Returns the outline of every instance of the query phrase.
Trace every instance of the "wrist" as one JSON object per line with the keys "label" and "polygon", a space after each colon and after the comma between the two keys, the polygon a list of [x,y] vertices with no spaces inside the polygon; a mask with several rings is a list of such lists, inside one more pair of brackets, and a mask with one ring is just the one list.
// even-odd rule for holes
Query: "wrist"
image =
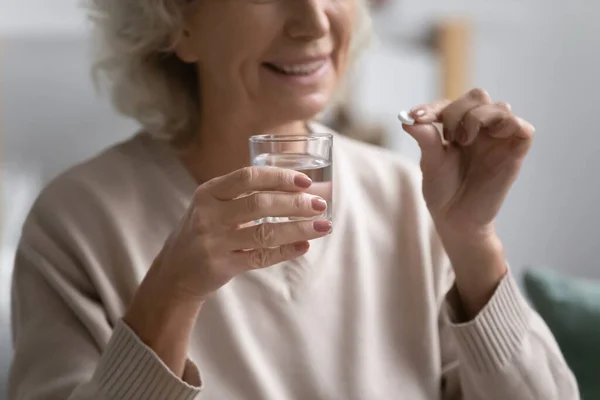
{"label": "wrist", "polygon": [[506,274],[508,269],[506,263],[504,249],[500,240],[495,233],[487,235],[468,237],[455,235],[451,238],[441,238],[453,268],[455,276],[455,283],[464,311],[469,318],[474,318],[490,300],[499,284]]}
{"label": "wrist", "polygon": [[[147,336],[150,342],[151,337],[174,330],[180,329],[181,325],[188,325],[195,320],[202,306],[203,302],[182,300],[176,296],[171,296],[167,290],[161,290],[142,283],[138,289],[123,318],[126,323],[143,339]],[[140,330],[133,329],[135,325]]]}
{"label": "wrist", "polygon": [[203,304],[203,300],[197,298],[185,297],[175,293],[172,287],[166,282],[154,279],[154,270],[151,268],[146,277],[140,285],[125,315],[122,319],[136,334],[145,345],[152,349],[161,360],[178,376],[182,376],[185,365],[189,340],[199,312]]}

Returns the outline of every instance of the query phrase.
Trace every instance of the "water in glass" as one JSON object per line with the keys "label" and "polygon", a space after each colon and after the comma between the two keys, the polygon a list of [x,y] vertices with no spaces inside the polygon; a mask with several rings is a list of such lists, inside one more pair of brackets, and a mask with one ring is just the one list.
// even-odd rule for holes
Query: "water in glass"
{"label": "water in glass", "polygon": [[[252,164],[256,166],[270,166],[290,169],[301,172],[307,175],[313,182],[311,186],[307,191],[308,193],[319,196],[327,202],[328,208],[326,212],[317,218],[322,218],[331,219],[332,197],[332,165],[331,161],[320,157],[304,154],[284,153],[263,153],[254,158]],[[298,220],[298,218],[278,218],[270,217],[265,218],[263,222],[286,222],[292,220]]]}

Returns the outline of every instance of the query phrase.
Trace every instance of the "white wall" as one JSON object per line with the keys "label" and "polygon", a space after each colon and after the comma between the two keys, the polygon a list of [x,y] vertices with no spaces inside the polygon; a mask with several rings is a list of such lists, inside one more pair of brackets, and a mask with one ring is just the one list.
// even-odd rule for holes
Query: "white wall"
{"label": "white wall", "polygon": [[534,122],[538,130],[536,141],[519,182],[515,187],[503,211],[499,226],[514,264],[543,263],[577,274],[600,278],[600,261],[598,257],[600,214],[596,206],[600,201],[600,169],[598,165],[598,130],[596,106],[600,85],[598,74],[600,63],[600,31],[597,18],[600,13],[598,2],[588,2],[589,6],[573,10],[561,16],[553,13],[546,18],[531,19],[528,29],[498,33],[482,33],[477,42],[476,73],[473,83],[490,88],[491,94],[510,100],[517,111]]}
{"label": "white wall", "polygon": [[[595,210],[600,198],[597,135],[596,106],[600,85],[598,74],[600,63],[600,45],[600,3],[582,0],[569,2],[568,9],[556,0],[499,1],[402,0],[397,6],[376,19],[377,30],[406,33],[423,31],[435,18],[463,14],[472,16],[475,26],[475,35],[472,85],[486,88],[493,97],[510,102],[518,113],[534,123],[538,131],[534,146],[498,220],[498,227],[513,267],[519,269],[525,265],[545,265],[577,275],[600,278],[600,264],[596,250],[600,244],[597,232],[600,225],[600,213]],[[382,120],[389,125],[396,111],[405,107],[415,93],[413,104],[421,103],[429,85],[420,82],[436,76],[436,71],[429,66],[424,53],[408,62],[401,57],[411,55],[407,50],[395,55],[390,54],[391,45],[386,43],[389,49],[375,51],[395,59],[394,63],[409,65],[389,72],[389,62],[375,62],[371,73],[379,79],[390,82],[392,77],[406,77],[406,87],[401,88],[379,83],[377,92],[362,87],[361,101],[378,105],[378,110],[368,113],[378,122]],[[418,159],[418,150],[410,138],[398,131],[392,133],[394,147],[414,159]],[[423,65],[416,71],[413,64],[420,59]]]}
{"label": "white wall", "polygon": [[516,108],[536,124],[538,131],[536,142],[523,173],[504,210],[500,223],[500,228],[512,259],[520,263],[544,263],[577,274],[600,278],[600,261],[598,257],[600,215],[596,206],[600,201],[600,185],[598,159],[598,127],[595,108],[600,87],[597,71],[600,65],[600,28],[597,18],[600,14],[600,4],[596,2],[572,3],[560,16],[561,7],[554,7],[551,13],[542,2],[538,2],[540,10],[546,10],[548,17],[530,19],[530,28],[512,32],[481,35],[477,43],[476,74],[474,83],[489,87],[492,93],[511,100]]}
{"label": "white wall", "polygon": [[71,32],[83,29],[85,19],[82,16],[80,5],[86,0],[0,0],[0,30],[4,35],[8,33],[15,34],[46,34],[49,32]]}

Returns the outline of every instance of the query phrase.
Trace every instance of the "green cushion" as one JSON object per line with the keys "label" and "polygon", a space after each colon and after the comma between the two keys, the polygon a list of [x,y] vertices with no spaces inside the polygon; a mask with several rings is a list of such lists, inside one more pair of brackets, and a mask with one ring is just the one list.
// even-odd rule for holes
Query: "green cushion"
{"label": "green cushion", "polygon": [[596,281],[573,278],[547,269],[527,269],[524,273],[524,283],[527,294],[533,305],[552,331],[564,355],[567,362],[576,376],[583,400],[595,400],[600,399],[600,282]]}

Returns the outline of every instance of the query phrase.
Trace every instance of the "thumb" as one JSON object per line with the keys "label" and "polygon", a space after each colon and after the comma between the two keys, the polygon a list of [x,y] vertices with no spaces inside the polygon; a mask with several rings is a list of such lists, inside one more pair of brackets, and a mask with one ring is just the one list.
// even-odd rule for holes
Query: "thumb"
{"label": "thumb", "polygon": [[426,124],[404,125],[403,123],[403,129],[411,136],[415,139],[421,150],[421,163],[422,167],[432,167],[441,162],[444,156],[445,150],[441,135],[437,128],[434,124]]}

